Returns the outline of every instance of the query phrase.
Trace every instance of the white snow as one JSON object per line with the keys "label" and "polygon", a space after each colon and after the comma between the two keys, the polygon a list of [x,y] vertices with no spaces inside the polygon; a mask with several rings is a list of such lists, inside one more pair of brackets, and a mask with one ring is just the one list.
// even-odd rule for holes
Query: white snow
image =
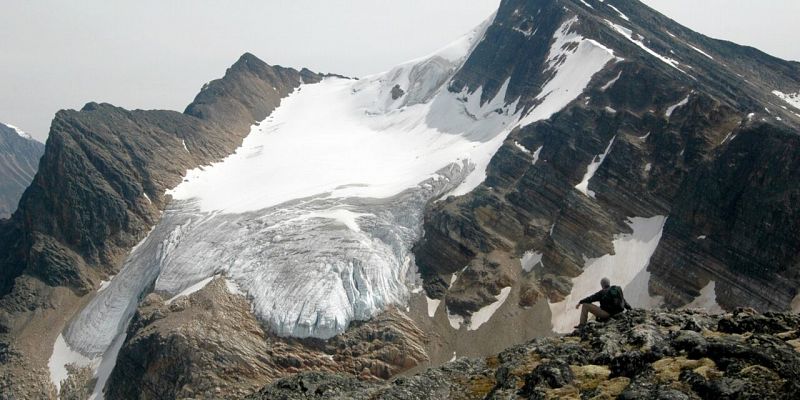
{"label": "white snow", "polygon": [[522,268],[526,273],[532,271],[535,266],[541,262],[543,255],[542,253],[531,250],[525,252],[520,260]]}
{"label": "white snow", "polygon": [[601,88],[602,91],[605,91],[611,87],[620,79],[622,72],[623,71],[620,71],[615,78],[614,78],[607,83],[602,87]]}
{"label": "white snow", "polygon": [[517,141],[514,141],[515,146],[525,153],[527,154],[531,154],[530,150],[529,150]]}
{"label": "white snow", "polygon": [[543,145],[542,145],[537,148],[537,149],[533,154],[532,164],[534,165],[538,162],[540,155],[542,148],[543,150]]}
{"label": "white snow", "polygon": [[708,237],[705,235],[701,235],[696,238],[699,240],[704,240]]}
{"label": "white snow", "polygon": [[12,129],[21,137],[30,140],[34,140],[32,137],[21,129],[15,126],[10,124],[4,123],[3,125],[7,126],[7,127]]}
{"label": "white snow", "polygon": [[600,167],[609,153],[616,138],[615,135],[611,140],[603,153],[594,157],[593,159],[587,167],[587,170],[581,182],[575,186],[576,189],[588,197],[595,198],[595,193],[588,189],[589,182]]}
{"label": "white snow", "polygon": [[103,391],[116,363],[120,349],[124,343],[127,336],[126,332],[122,332],[113,340],[109,347],[103,355],[99,364],[96,368],[94,377],[96,380],[95,386],[92,394],[89,398],[89,400],[100,400],[104,399],[104,395]]}
{"label": "white snow", "polygon": [[571,30],[578,18],[574,17],[563,24],[556,33],[548,55],[549,70],[555,71],[555,75],[545,84],[536,99],[542,102],[527,113],[519,122],[519,126],[523,127],[550,117],[582,94],[592,77],[611,61],[619,60],[611,49],[593,40],[585,38]]}
{"label": "white snow", "polygon": [[665,117],[670,118],[672,114],[673,114],[675,110],[688,104],[689,98],[690,100],[690,95],[687,95],[684,99],[677,103],[671,106],[669,106],[665,112]]}
{"label": "white snow", "polygon": [[99,292],[100,292],[106,289],[110,284],[114,277],[113,275],[111,276],[110,276],[108,280],[101,280],[100,284],[97,290]]}
{"label": "white snow", "polygon": [[616,31],[622,35],[627,39],[642,49],[649,54],[657,58],[668,65],[684,73],[678,66],[681,64],[675,60],[661,55],[653,50],[649,48],[640,40],[635,39],[633,36],[633,32],[629,29],[617,24],[615,24],[608,20],[605,21]]}
{"label": "white snow", "polygon": [[452,357],[449,361],[450,362],[452,362],[456,360],[457,358],[457,354],[454,350]]}
{"label": "white snow", "polygon": [[238,295],[244,297],[246,297],[246,292],[244,292],[238,284],[234,281],[226,278],[225,280],[226,290],[231,294]]}
{"label": "white snow", "polygon": [[53,350],[49,359],[48,364],[51,382],[55,385],[58,391],[60,391],[61,382],[68,377],[67,365],[72,364],[78,367],[92,367],[96,366],[98,360],[91,359],[72,349],[66,342],[62,334],[59,334],[54,344]]}
{"label": "white snow", "polygon": [[618,9],[612,5],[611,4],[607,4],[607,6],[611,8],[618,13],[620,17],[627,21],[630,21],[630,19],[623,13]]}
{"label": "white snow", "polygon": [[464,323],[464,319],[462,316],[455,314],[451,314],[449,310],[445,306],[445,310],[447,314],[449,325],[454,329],[459,330]]}
{"label": "white snow", "polygon": [[426,296],[427,304],[427,308],[428,316],[432,318],[435,316],[435,313],[441,301],[440,299],[432,299]]}
{"label": "white snow", "polygon": [[592,9],[593,9],[595,8],[584,0],[580,0],[581,2],[582,3],[588,7]]}
{"label": "white snow", "polygon": [[716,298],[715,285],[717,284],[712,280],[700,291],[700,295],[690,303],[681,308],[686,309],[703,309],[710,313],[724,313],[724,309],[717,303]]}
{"label": "white snow", "polygon": [[644,168],[644,170],[647,174],[648,173],[651,171],[652,167],[652,163],[647,163]]}
{"label": "white snow", "polygon": [[800,92],[794,93],[784,93],[777,90],[773,90],[772,93],[790,105],[800,110]]}
{"label": "white snow", "polygon": [[182,140],[182,145],[184,149],[187,153],[192,154],[189,151],[187,146],[185,140]]}
{"label": "white snow", "polygon": [[690,45],[689,46],[689,47],[703,55],[712,60],[714,60],[714,58],[713,57],[702,50],[694,46]]}
{"label": "white snow", "polygon": [[489,320],[499,308],[503,305],[511,291],[511,287],[506,287],[501,289],[501,293],[496,297],[496,301],[478,310],[471,315],[470,322],[467,328],[469,330],[477,330],[482,325],[489,321]]}
{"label": "white snow", "polygon": [[618,112],[615,109],[609,106],[606,106],[605,109],[605,111],[611,114],[615,114]]}
{"label": "white snow", "polygon": [[660,240],[666,217],[656,216],[649,218],[630,217],[627,223],[632,229],[633,233],[617,235],[613,241],[614,253],[594,259],[587,259],[582,273],[577,277],[572,279],[573,286],[571,292],[563,301],[549,304],[552,315],[553,330],[558,333],[568,333],[579,323],[580,312],[575,307],[581,299],[600,290],[600,280],[604,277],[610,278],[612,284],[622,287],[626,299],[633,307],[655,307],[661,300],[651,297],[648,292],[649,272],[645,269]]}
{"label": "white snow", "polygon": [[188,296],[202,289],[217,276],[213,275],[208,277],[188,287],[176,295],[169,299],[164,303],[170,304],[180,297]]}
{"label": "white snow", "polygon": [[143,196],[148,203],[148,204],[152,204],[152,202],[148,195],[145,193],[143,193]]}

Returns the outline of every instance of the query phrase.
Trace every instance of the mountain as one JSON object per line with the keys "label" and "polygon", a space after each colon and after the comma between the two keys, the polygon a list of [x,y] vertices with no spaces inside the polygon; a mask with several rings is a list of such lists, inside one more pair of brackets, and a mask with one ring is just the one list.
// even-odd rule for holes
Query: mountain
{"label": "mountain", "polygon": [[[600,277],[609,276],[636,308],[701,307],[718,312],[746,305],[761,310],[799,310],[800,230],[797,207],[800,154],[799,63],[780,60],[750,48],[701,36],[636,1],[563,0],[504,0],[494,16],[450,46],[380,74],[354,79],[270,66],[246,53],[222,78],[205,86],[185,112],[125,110],[98,103],[56,114],[40,170],[11,219],[0,226],[0,388],[19,397],[200,398],[241,398],[270,382],[304,371],[348,373],[365,380],[386,379],[462,357],[485,357],[534,338],[569,332],[577,321],[576,300],[596,291]],[[305,386],[303,377],[286,380],[289,389]]]}
{"label": "mountain", "polygon": [[13,126],[0,123],[0,218],[7,218],[16,210],[17,204],[24,190],[32,180],[37,170],[38,162],[44,151],[44,145],[34,140],[24,132]]}

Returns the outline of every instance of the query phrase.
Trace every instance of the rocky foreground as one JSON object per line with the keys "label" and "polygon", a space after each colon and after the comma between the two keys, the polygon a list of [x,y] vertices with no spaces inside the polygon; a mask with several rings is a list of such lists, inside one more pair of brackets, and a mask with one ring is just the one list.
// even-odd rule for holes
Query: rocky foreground
{"label": "rocky foreground", "polygon": [[305,373],[276,381],[261,390],[250,399],[518,399],[613,399],[795,399],[800,397],[800,316],[780,313],[759,314],[749,309],[741,309],[731,314],[711,315],[697,311],[632,311],[607,323],[591,323],[585,328],[563,337],[540,338],[484,359],[461,359],[415,375],[399,377],[389,382],[365,382],[351,376],[323,373]]}

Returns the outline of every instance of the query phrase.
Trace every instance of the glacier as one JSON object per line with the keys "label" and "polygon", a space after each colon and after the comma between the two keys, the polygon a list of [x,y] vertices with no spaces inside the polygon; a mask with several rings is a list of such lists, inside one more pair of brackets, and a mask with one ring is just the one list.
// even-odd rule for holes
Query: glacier
{"label": "glacier", "polygon": [[[493,17],[463,38],[436,53],[359,80],[330,77],[317,84],[302,84],[267,118],[254,125],[239,150],[222,161],[190,170],[181,184],[168,192],[173,198],[150,234],[132,250],[122,268],[67,326],[62,335],[69,348],[107,365],[141,298],[151,290],[169,299],[199,290],[212,276],[222,276],[251,302],[253,313],[274,333],[282,336],[328,338],[344,331],[352,320],[366,320],[390,305],[405,305],[417,275],[411,247],[421,237],[424,206],[440,197],[470,192],[485,179],[486,167],[511,130],[550,117],[578,97],[594,75],[617,58],[609,48],[570,32],[575,19],[566,22],[555,35],[548,64],[553,77],[544,87],[538,105],[523,113],[518,99],[507,99],[508,79],[493,98],[482,101],[483,87],[452,93],[447,86],[492,23]],[[439,303],[429,300],[428,313],[433,317]],[[398,98],[394,87],[405,92]],[[487,321],[494,309],[486,309]],[[540,147],[532,157],[536,163]]]}

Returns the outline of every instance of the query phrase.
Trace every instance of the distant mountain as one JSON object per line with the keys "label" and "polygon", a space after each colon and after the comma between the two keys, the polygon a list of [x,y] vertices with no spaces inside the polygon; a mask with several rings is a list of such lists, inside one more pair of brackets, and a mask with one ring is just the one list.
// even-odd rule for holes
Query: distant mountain
{"label": "distant mountain", "polygon": [[14,126],[0,123],[0,218],[7,218],[16,210],[20,197],[25,189],[32,180],[37,170],[39,160],[44,152],[44,145]]}
{"label": "distant mountain", "polygon": [[[570,332],[577,321],[576,301],[595,291],[604,275],[623,288],[630,303],[641,308],[700,307],[717,312],[748,306],[761,310],[800,311],[800,108],[800,63],[781,60],[751,48],[701,36],[634,0],[503,0],[496,14],[450,46],[382,73],[355,80],[269,65],[247,53],[219,79],[204,87],[185,112],[131,111],[96,103],[56,114],[40,169],[10,220],[0,222],[0,350],[0,389],[22,397],[106,395],[110,398],[238,398],[278,378],[304,371],[344,372],[365,379],[388,379],[410,369],[436,366],[455,358],[492,355],[531,338]],[[612,347],[608,357],[622,357],[626,348]],[[633,360],[644,368],[656,358]]]}

